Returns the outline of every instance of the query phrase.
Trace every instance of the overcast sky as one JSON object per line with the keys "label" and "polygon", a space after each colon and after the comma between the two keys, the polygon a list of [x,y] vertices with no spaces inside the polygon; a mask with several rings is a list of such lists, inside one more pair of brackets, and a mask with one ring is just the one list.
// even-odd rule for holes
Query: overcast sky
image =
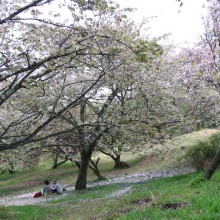
{"label": "overcast sky", "polygon": [[207,0],[183,0],[184,4],[180,9],[179,4],[174,0],[114,0],[119,4],[124,7],[130,7],[137,8],[136,12],[132,14],[132,18],[137,21],[141,21],[142,17],[146,17],[157,16],[151,23],[151,29],[150,31],[153,36],[158,36],[162,35],[166,33],[171,33],[173,37],[170,37],[171,41],[177,44],[181,44],[184,42],[188,42],[191,44],[197,40],[203,31],[202,15],[206,15],[207,9],[203,7],[207,4]]}

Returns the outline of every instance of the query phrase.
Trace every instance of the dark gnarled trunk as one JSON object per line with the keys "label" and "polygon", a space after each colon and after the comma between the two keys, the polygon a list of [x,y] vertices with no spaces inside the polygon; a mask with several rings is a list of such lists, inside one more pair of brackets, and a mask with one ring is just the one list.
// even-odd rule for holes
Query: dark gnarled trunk
{"label": "dark gnarled trunk", "polygon": [[125,169],[130,167],[129,164],[123,161],[121,161],[121,157],[120,156],[122,155],[117,155],[116,157],[112,157],[112,158],[114,161],[115,162],[114,169]]}
{"label": "dark gnarled trunk", "polygon": [[114,168],[117,168],[119,165],[121,161],[120,156],[121,155],[117,155],[115,156],[111,156],[111,157],[114,161],[115,165],[114,163]]}
{"label": "dark gnarled trunk", "polygon": [[53,159],[55,160],[53,160],[54,162],[52,169],[55,169],[61,165],[67,162],[68,159],[64,159],[64,160],[58,163],[58,155],[55,155]]}
{"label": "dark gnarled trunk", "polygon": [[[108,127],[101,131],[101,129],[100,125],[98,125],[95,127],[95,131],[99,134],[92,139],[91,140],[90,144],[86,146],[85,143],[85,132],[83,127],[78,129],[80,143],[81,151],[81,160],[79,170],[79,172],[75,187],[75,190],[82,190],[86,188],[87,178],[87,173],[92,154],[95,148],[97,143],[104,133],[108,131],[109,129]],[[80,105],[80,120],[82,124],[84,124],[85,118],[85,111],[86,103],[83,99]],[[99,117],[102,116],[108,106],[108,104],[105,104],[99,114]]]}
{"label": "dark gnarled trunk", "polygon": [[206,170],[203,178],[207,180],[211,179],[212,176],[215,171],[220,163],[220,145],[219,143],[219,147],[215,155],[210,164]]}
{"label": "dark gnarled trunk", "polygon": [[100,156],[96,161],[95,163],[92,159],[90,160],[91,164],[90,166],[89,164],[89,167],[97,177],[99,181],[100,180],[107,179],[103,176],[102,176],[98,167],[98,162],[99,164]]}
{"label": "dark gnarled trunk", "polygon": [[76,190],[82,190],[86,188],[87,176],[87,172],[89,164],[91,157],[91,153],[86,153],[88,152],[84,151],[82,152],[81,153],[81,161],[79,170],[79,174],[76,182],[75,189]]}

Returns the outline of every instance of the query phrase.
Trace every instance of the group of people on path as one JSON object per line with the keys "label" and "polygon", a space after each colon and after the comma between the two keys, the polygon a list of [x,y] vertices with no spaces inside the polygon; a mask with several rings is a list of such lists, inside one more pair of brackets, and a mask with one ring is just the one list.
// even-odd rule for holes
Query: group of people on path
{"label": "group of people on path", "polygon": [[59,194],[62,194],[63,190],[62,189],[56,180],[53,180],[52,182],[52,186],[50,186],[49,181],[50,180],[45,180],[43,190],[43,195]]}
{"label": "group of people on path", "polygon": [[57,181],[55,180],[52,181],[52,185],[51,186],[49,180],[45,180],[44,183],[43,189],[39,192],[35,193],[33,197],[36,198],[36,197],[45,196],[56,194],[60,195],[61,194],[63,193],[63,190]]}

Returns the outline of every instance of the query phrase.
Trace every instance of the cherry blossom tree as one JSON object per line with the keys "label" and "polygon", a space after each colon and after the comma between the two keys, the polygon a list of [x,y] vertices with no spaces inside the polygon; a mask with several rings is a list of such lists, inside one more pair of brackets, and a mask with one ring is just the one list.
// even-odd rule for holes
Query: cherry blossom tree
{"label": "cherry blossom tree", "polygon": [[[102,120],[121,89],[131,80],[132,73],[138,73],[137,62],[134,63],[135,43],[139,37],[139,29],[123,15],[124,11],[117,10],[115,4],[110,2],[110,6],[104,1],[69,1],[59,4],[55,1],[39,1],[30,2],[26,1],[5,1],[1,4],[6,10],[2,10],[0,24],[2,41],[0,45],[1,56],[1,91],[0,100],[1,110],[0,115],[1,119],[0,132],[0,151],[13,149],[33,143],[48,140],[50,145],[59,136],[65,133],[77,131],[81,157],[80,172],[75,189],[82,189],[86,187],[87,168],[95,147],[101,136],[107,132],[110,125]],[[65,20],[58,12],[65,8],[70,17]],[[90,106],[89,117],[85,118],[87,114],[88,105]],[[71,119],[69,112],[77,114]],[[58,9],[51,12],[50,8]]]}
{"label": "cherry blossom tree", "polygon": [[[172,54],[172,50],[160,47],[159,38],[150,39],[146,36],[141,35],[141,27],[125,17],[126,10],[120,10],[115,3],[102,0],[84,1],[70,0],[63,2],[54,0],[18,1],[2,1],[2,9],[0,16],[0,34],[1,38],[0,49],[0,107],[0,151],[15,149],[39,142],[45,147],[66,150],[70,147],[73,153],[76,148],[80,156],[79,174],[76,184],[76,190],[86,189],[87,171],[92,155],[99,143],[104,145],[105,140],[109,141],[111,137],[117,139],[116,143],[124,144],[123,140],[132,133],[131,139],[141,138],[148,140],[167,134],[177,125],[184,132],[194,129],[197,122],[204,115],[214,116],[213,105],[217,111],[217,107],[214,103],[218,96],[217,89],[211,81],[214,75],[212,71],[218,67],[217,56],[217,50],[210,51],[207,47],[199,47],[192,50],[184,50],[178,55]],[[66,136],[71,136],[71,143],[57,140]],[[61,10],[65,15],[60,14]]]}
{"label": "cherry blossom tree", "polygon": [[[210,86],[212,86],[214,90],[215,88],[215,93],[218,98],[216,101],[217,104],[219,99],[220,86],[219,82],[220,66],[220,16],[220,1],[218,0],[212,0],[211,2],[210,0],[209,13],[207,17],[206,17],[204,21],[205,27],[205,32],[203,40],[204,40],[205,45],[209,50],[210,57],[209,61],[210,65],[210,68],[207,75],[206,80]],[[209,179],[213,176],[212,175],[218,166],[220,161],[220,150],[218,149],[215,156],[208,167],[207,168],[204,174],[204,179]],[[219,111],[215,113],[219,118]]]}
{"label": "cherry blossom tree", "polygon": [[[53,20],[60,15],[53,11],[48,11],[50,16],[45,18],[43,6],[47,12],[49,5],[56,2],[51,0],[45,1],[41,0],[28,3],[28,1],[14,1],[10,2],[6,1],[2,2],[1,7],[5,9],[1,11],[0,30],[1,36],[1,76],[0,80],[1,93],[0,97],[1,113],[1,138],[0,151],[14,148],[35,141],[33,138],[38,135],[54,120],[68,109],[75,106],[79,105],[79,100],[87,94],[99,81],[103,77],[110,71],[106,66],[96,65],[96,60],[103,56],[113,57],[118,53],[117,49],[111,48],[111,44],[116,38],[98,27],[100,25],[107,30],[107,23],[105,24],[104,17],[108,20],[112,16],[120,16],[114,13],[114,9],[109,9],[104,1],[86,1],[82,2],[74,1],[69,1],[68,3],[57,5],[59,12],[64,6],[71,16],[71,21]],[[89,72],[92,68],[94,78],[88,81],[82,90],[72,96],[72,99],[65,100],[65,106],[57,103],[51,106],[51,102],[47,102],[44,106],[40,106],[45,98],[51,99],[50,93],[52,89],[46,90],[46,85],[54,80],[55,84],[61,76],[63,72],[69,72],[69,77],[78,77],[80,72],[85,71]],[[84,11],[92,10],[94,20],[88,17]],[[37,104],[36,100],[31,99],[33,93],[38,93]],[[102,44],[105,40],[105,46],[109,43],[109,47],[104,49]],[[20,106],[19,102],[23,104],[29,102],[28,106]],[[38,110],[33,113],[33,109]],[[23,103],[20,101],[23,97]],[[116,64],[113,68],[117,68]],[[48,110],[52,107],[52,111]],[[58,97],[53,97],[58,100]],[[79,79],[78,88],[80,83]]]}

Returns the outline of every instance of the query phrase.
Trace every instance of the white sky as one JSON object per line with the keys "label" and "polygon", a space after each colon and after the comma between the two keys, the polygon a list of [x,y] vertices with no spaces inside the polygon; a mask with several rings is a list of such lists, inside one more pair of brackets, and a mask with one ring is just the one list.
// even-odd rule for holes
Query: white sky
{"label": "white sky", "polygon": [[183,0],[184,5],[180,9],[179,3],[174,0],[113,0],[118,3],[123,7],[128,7],[137,8],[136,12],[132,13],[132,19],[136,21],[140,21],[144,17],[158,16],[150,24],[151,29],[150,32],[152,36],[160,36],[167,33],[171,33],[172,35],[170,38],[171,42],[183,45],[183,43],[188,42],[190,46],[196,41],[203,32],[203,28],[202,15],[204,15],[207,10],[203,5],[207,5],[207,0]]}

